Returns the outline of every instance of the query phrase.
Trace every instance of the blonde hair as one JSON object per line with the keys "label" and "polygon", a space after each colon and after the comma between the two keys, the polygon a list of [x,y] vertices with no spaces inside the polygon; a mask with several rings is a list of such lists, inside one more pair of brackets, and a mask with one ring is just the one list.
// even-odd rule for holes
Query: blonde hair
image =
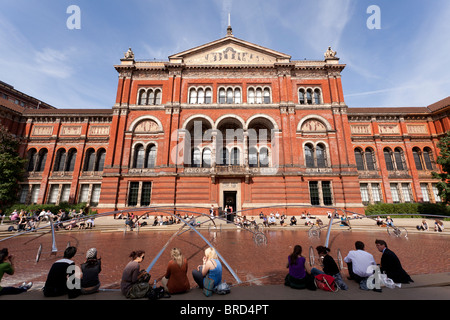
{"label": "blonde hair", "polygon": [[217,253],[216,253],[215,249],[214,249],[210,247],[205,250],[205,255],[208,260],[213,259],[217,259],[218,257]]}
{"label": "blonde hair", "polygon": [[183,263],[183,259],[184,260],[182,255],[180,249],[176,248],[173,248],[171,251],[171,256],[174,261],[181,267]]}

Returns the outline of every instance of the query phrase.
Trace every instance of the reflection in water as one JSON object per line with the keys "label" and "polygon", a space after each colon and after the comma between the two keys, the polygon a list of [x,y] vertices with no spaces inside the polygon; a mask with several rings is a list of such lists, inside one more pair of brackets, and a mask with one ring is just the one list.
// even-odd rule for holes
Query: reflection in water
{"label": "reflection in water", "polygon": [[[78,265],[84,262],[86,251],[92,247],[96,247],[102,260],[102,271],[100,278],[103,288],[118,288],[123,269],[129,260],[129,253],[134,250],[141,249],[146,251],[146,258],[141,268],[147,268],[175,231],[171,232],[162,231],[148,232],[109,233],[89,232],[56,233],[58,252],[55,257],[51,255],[51,234],[40,237],[32,236],[18,237],[1,243],[16,257],[16,274],[12,277],[3,277],[2,286],[31,281],[37,283],[44,282],[48,271],[55,260],[62,257],[63,252],[68,243],[77,246],[78,252],[74,259]],[[326,234],[322,233],[321,238],[309,238],[306,230],[268,230],[266,234],[268,242],[266,246],[256,246],[250,232],[238,229],[214,232],[201,231],[202,233],[217,249],[245,285],[282,284],[286,273],[287,258],[296,243],[303,247],[303,254],[309,262],[308,248],[325,244]],[[339,248],[344,258],[349,250],[353,250],[355,241],[359,240],[365,243],[367,251],[373,254],[376,261],[380,261],[381,253],[377,251],[374,243],[376,239],[386,240],[389,248],[397,254],[401,261],[405,270],[410,274],[450,272],[449,238],[435,234],[410,234],[407,239],[388,236],[386,232],[367,232],[343,230],[331,232],[329,241],[330,255],[336,259]],[[188,275],[191,280],[191,286],[195,286],[190,272],[202,263],[203,252],[208,246],[194,231],[188,231],[174,238],[151,270],[152,279],[159,279],[164,275],[170,256],[170,248],[179,247],[188,261]],[[224,280],[232,284],[237,283],[231,273],[224,269]],[[35,260],[37,249],[42,243],[43,249],[40,261],[36,264]],[[342,273],[347,277],[347,270]]]}

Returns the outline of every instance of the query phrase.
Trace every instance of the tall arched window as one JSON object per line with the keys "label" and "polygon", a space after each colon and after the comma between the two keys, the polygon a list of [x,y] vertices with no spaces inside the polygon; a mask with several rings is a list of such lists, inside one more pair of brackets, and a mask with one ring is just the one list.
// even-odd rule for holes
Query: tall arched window
{"label": "tall arched window", "polygon": [[384,154],[385,161],[387,170],[389,171],[393,171],[394,169],[394,167],[391,155],[392,150],[388,148],[384,148],[383,152]]}
{"label": "tall arched window", "polygon": [[66,150],[62,148],[57,151],[55,162],[54,171],[58,172],[59,171],[63,171],[66,159]]}
{"label": "tall arched window", "polygon": [[313,146],[310,144],[306,144],[304,148],[305,156],[306,167],[308,168],[312,168],[315,166],[314,163],[314,155]]}
{"label": "tall arched window", "polygon": [[299,90],[299,103],[301,104],[305,104],[306,100],[305,94],[305,90],[303,88]]}
{"label": "tall arched window", "polygon": [[69,149],[68,155],[67,162],[66,166],[65,171],[74,171],[75,164],[76,162],[77,150],[75,149],[71,149],[70,151]]}
{"label": "tall arched window", "polygon": [[192,104],[196,104],[197,102],[197,90],[194,88],[193,87],[190,91],[190,102],[188,103]]}
{"label": "tall arched window", "polygon": [[320,168],[325,168],[326,166],[326,161],[325,146],[322,144],[318,144],[316,147],[316,151],[317,167]]}
{"label": "tall arched window", "polygon": [[202,167],[208,168],[211,167],[211,150],[209,148],[205,148],[202,153]]}
{"label": "tall arched window", "polygon": [[106,150],[102,148],[98,150],[97,155],[97,160],[95,168],[95,171],[103,171],[104,167],[104,164],[106,156]]}
{"label": "tall arched window", "polygon": [[423,151],[423,158],[425,165],[426,169],[429,170],[433,170],[433,162],[432,151],[429,147],[425,147]]}
{"label": "tall arched window", "polygon": [[320,91],[319,89],[315,89],[314,92],[314,103],[317,104],[321,104],[321,96]]}
{"label": "tall arched window", "polygon": [[196,148],[195,147],[192,151],[192,166],[195,167],[200,167],[201,163],[201,153],[200,149]]}
{"label": "tall arched window", "polygon": [[95,162],[95,153],[94,149],[90,148],[89,148],[86,153],[85,159],[84,170],[85,171],[92,171],[96,168],[94,168]]}
{"label": "tall arched window", "polygon": [[219,103],[222,104],[226,103],[226,93],[225,89],[221,88],[219,91]]}
{"label": "tall arched window", "polygon": [[356,148],[354,151],[355,158],[357,166],[357,170],[363,171],[364,170],[365,170],[363,155],[363,153],[361,149],[360,148]]}
{"label": "tall arched window", "polygon": [[208,87],[205,91],[205,103],[207,104],[211,104],[212,102],[212,90],[209,88]]}
{"label": "tall arched window", "polygon": [[37,153],[36,149],[32,148],[34,149],[30,149],[27,154],[28,161],[27,170],[29,172],[31,172],[35,170],[37,158]]}
{"label": "tall arched window", "polygon": [[240,163],[240,152],[238,148],[233,148],[231,151],[231,165],[239,165]]}
{"label": "tall arched window", "polygon": [[146,105],[147,103],[147,93],[145,89],[143,89],[139,91],[139,105]]}
{"label": "tall arched window", "polygon": [[264,91],[264,103],[267,104],[271,103],[270,90],[267,88],[265,88]]}
{"label": "tall arched window", "polygon": [[397,147],[394,151],[394,156],[397,169],[398,170],[406,170],[406,166],[403,159],[403,151],[402,149]]}
{"label": "tall arched window", "polygon": [[307,99],[307,104],[312,104],[313,101],[312,96],[312,90],[310,89],[308,89],[306,93]]}
{"label": "tall arched window", "polygon": [[421,163],[420,154],[420,149],[416,147],[412,149],[413,155],[413,156],[415,164],[417,170],[423,170],[422,161]]}
{"label": "tall arched window", "polygon": [[145,152],[144,148],[142,144],[138,144],[135,148],[134,160],[133,165],[134,168],[142,169],[144,166],[145,156]]}
{"label": "tall arched window", "polygon": [[264,147],[260,149],[259,156],[259,163],[260,167],[269,167],[269,152],[267,148]]}
{"label": "tall arched window", "polygon": [[40,172],[44,171],[45,166],[48,153],[48,150],[44,148],[39,151],[39,155],[37,163],[36,170],[34,171]]}
{"label": "tall arched window", "polygon": [[249,163],[249,167],[257,167],[258,165],[258,153],[256,148],[252,147],[249,150],[249,157],[248,161]]}
{"label": "tall arched window", "polygon": [[146,158],[146,168],[153,168],[155,167],[156,159],[156,147],[155,145],[151,145],[147,147]]}
{"label": "tall arched window", "polygon": [[374,152],[372,148],[368,147],[365,151],[365,159],[367,170],[376,170],[374,159]]}

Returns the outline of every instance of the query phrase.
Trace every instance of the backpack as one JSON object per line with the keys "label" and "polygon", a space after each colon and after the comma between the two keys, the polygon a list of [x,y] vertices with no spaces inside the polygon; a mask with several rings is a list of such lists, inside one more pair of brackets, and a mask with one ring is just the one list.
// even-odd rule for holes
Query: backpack
{"label": "backpack", "polygon": [[148,292],[147,293],[147,298],[150,300],[157,300],[165,297],[165,292],[163,287],[161,286],[160,286],[156,288],[150,288]]}
{"label": "backpack", "polygon": [[320,275],[316,275],[314,281],[316,285],[316,287],[325,291],[333,292],[337,292],[340,288],[336,285],[335,278],[329,275],[325,274],[318,274]]}

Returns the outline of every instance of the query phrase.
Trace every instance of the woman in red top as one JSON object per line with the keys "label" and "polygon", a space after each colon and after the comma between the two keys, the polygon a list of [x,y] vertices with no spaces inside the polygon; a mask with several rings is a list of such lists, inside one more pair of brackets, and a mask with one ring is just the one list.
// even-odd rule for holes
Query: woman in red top
{"label": "woman in red top", "polygon": [[168,264],[167,270],[165,275],[161,281],[165,291],[171,294],[188,292],[190,289],[190,284],[187,275],[188,266],[187,259],[182,256],[180,249],[174,247],[171,251],[171,256],[172,260]]}

